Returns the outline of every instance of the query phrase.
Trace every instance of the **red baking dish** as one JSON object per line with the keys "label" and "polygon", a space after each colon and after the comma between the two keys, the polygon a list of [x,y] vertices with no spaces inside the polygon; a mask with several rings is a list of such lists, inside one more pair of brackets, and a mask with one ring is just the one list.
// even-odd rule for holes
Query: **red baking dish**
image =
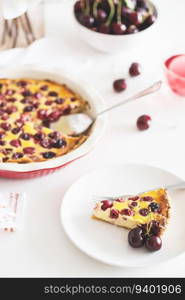
{"label": "red baking dish", "polygon": [[[24,164],[10,163],[0,163],[0,177],[12,178],[17,179],[34,178],[40,176],[46,175],[54,172],[60,168],[65,166],[88,153],[94,147],[101,137],[104,131],[106,123],[107,116],[98,117],[93,127],[90,135],[88,139],[78,148],[63,156],[57,158],[42,162],[36,162]],[[45,79],[49,79],[57,82],[66,84],[70,88],[79,94],[90,103],[90,108],[88,113],[95,117],[99,111],[104,110],[104,102],[101,96],[91,87],[85,82],[81,80],[72,74],[65,74],[58,69],[49,70],[45,67],[41,67],[30,65],[22,65],[24,66],[19,66],[9,69],[5,69],[1,70],[0,78],[22,78]]]}

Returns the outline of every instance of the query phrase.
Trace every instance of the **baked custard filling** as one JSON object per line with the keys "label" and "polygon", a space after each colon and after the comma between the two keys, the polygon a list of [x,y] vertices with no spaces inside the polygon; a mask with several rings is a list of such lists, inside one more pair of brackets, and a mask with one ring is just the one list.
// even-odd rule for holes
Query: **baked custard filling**
{"label": "baked custard filling", "polygon": [[162,233],[165,229],[168,222],[170,206],[169,201],[169,197],[165,189],[159,189],[153,191],[147,192],[136,196],[132,196],[127,198],[122,198],[111,201],[105,200],[97,203],[93,211],[93,217],[97,219],[111,223],[115,225],[130,229],[134,228],[141,225],[148,224],[153,221],[158,222]]}
{"label": "baked custard filling", "polygon": [[87,138],[88,134],[82,134],[76,137],[66,135],[61,132],[52,130],[50,124],[57,121],[65,115],[86,111],[89,106],[87,102],[65,85],[56,83],[49,80],[21,79],[0,79],[0,162],[14,162],[18,163],[39,162],[61,156],[80,146]]}

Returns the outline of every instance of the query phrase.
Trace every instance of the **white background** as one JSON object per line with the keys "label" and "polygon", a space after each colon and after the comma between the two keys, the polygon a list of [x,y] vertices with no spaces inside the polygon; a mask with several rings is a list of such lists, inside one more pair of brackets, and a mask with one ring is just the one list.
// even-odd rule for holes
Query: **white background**
{"label": "white background", "polygon": [[[150,164],[161,167],[174,172],[185,179],[185,99],[174,95],[164,82],[162,90],[152,96],[147,97],[135,103],[125,106],[110,114],[107,129],[102,139],[94,150],[85,157],[51,175],[31,180],[16,180],[0,179],[1,192],[6,191],[24,191],[27,195],[24,229],[15,233],[0,233],[0,276],[33,277],[43,276],[72,277],[147,277],[152,276],[156,277],[185,276],[185,256],[161,265],[144,268],[117,268],[102,264],[88,257],[77,249],[68,239],[61,226],[59,215],[62,198],[67,188],[77,179],[88,171],[108,164],[133,162]],[[160,15],[160,30],[143,44],[115,56],[111,56],[97,52],[89,47],[79,39],[71,20],[70,9],[70,1],[55,1],[48,2],[45,10],[46,18],[46,39],[38,42],[26,52],[24,58],[26,62],[33,62],[55,66],[75,72],[79,72],[79,77],[84,78],[96,88],[106,100],[107,106],[118,101],[153,82],[157,79],[163,78],[163,62],[170,54],[185,53],[185,41],[184,36],[185,20],[184,16],[185,6],[185,0],[174,1],[170,0],[153,1],[158,4]],[[115,94],[112,90],[112,81],[117,78],[126,76],[129,65],[133,60],[141,63],[143,67],[142,76],[134,79],[128,79],[128,90],[120,95]],[[151,129],[145,132],[138,132],[135,126],[136,119],[140,115],[145,113],[151,115],[153,122]],[[6,61],[1,57],[7,54],[0,53],[0,65]],[[21,59],[18,50],[17,54],[17,62]]]}

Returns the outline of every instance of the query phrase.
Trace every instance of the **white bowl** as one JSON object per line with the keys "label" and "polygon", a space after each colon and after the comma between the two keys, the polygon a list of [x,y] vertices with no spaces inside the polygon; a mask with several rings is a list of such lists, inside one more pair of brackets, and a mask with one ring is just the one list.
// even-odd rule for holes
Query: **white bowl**
{"label": "white bowl", "polygon": [[[72,74],[65,74],[59,69],[55,69],[49,70],[44,67],[26,65],[20,67],[20,66],[9,69],[3,69],[0,74],[0,78],[22,78],[45,79],[49,79],[57,82],[62,84],[63,83],[70,87],[74,91],[81,95],[85,99],[87,100],[91,107],[89,112],[94,118],[97,114],[97,113],[105,108],[103,99],[96,91],[85,82],[81,80]],[[0,163],[0,176],[11,177],[15,178],[15,176],[21,179],[21,172],[24,176],[29,177],[29,173],[32,172],[37,175],[38,170],[38,175],[47,174],[46,170],[54,170],[67,164],[83,156],[89,152],[96,144],[104,132],[107,116],[105,115],[98,118],[93,126],[91,133],[88,139],[81,145],[76,149],[63,156],[52,159],[47,161],[41,162],[36,162],[24,164],[12,163]]]}
{"label": "white bowl", "polygon": [[79,23],[75,16],[74,11],[73,14],[73,18],[74,26],[76,27],[79,37],[81,38],[88,44],[94,48],[100,51],[108,53],[117,53],[127,49],[132,48],[137,46],[137,44],[142,44],[148,41],[148,37],[149,39],[153,33],[157,31],[159,15],[158,10],[155,4],[151,3],[154,9],[155,13],[157,17],[156,21],[150,26],[146,29],[134,34],[118,35],[105,34],[94,31],[86,27]]}

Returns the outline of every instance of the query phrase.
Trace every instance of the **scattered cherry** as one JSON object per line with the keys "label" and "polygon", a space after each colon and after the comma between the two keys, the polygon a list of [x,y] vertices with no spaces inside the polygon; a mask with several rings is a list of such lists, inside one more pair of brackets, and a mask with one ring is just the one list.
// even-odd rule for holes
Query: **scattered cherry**
{"label": "scattered cherry", "polygon": [[150,236],[146,239],[145,244],[146,248],[151,251],[157,251],[161,249],[162,245],[162,241],[160,237],[155,235],[152,235]]}
{"label": "scattered cherry", "polygon": [[139,248],[143,246],[144,244],[143,232],[141,228],[140,227],[136,227],[138,228],[135,228],[130,231],[129,232],[128,237],[128,241],[130,245],[134,248]]}
{"label": "scattered cherry", "polygon": [[130,76],[134,77],[140,75],[141,73],[141,67],[139,63],[132,63],[129,69],[129,72]]}
{"label": "scattered cherry", "polygon": [[116,92],[120,92],[125,90],[127,88],[127,84],[125,79],[118,79],[113,82],[113,87]]}
{"label": "scattered cherry", "polygon": [[137,127],[140,131],[147,130],[150,126],[151,120],[152,120],[150,116],[146,115],[144,115],[140,116],[137,120]]}

